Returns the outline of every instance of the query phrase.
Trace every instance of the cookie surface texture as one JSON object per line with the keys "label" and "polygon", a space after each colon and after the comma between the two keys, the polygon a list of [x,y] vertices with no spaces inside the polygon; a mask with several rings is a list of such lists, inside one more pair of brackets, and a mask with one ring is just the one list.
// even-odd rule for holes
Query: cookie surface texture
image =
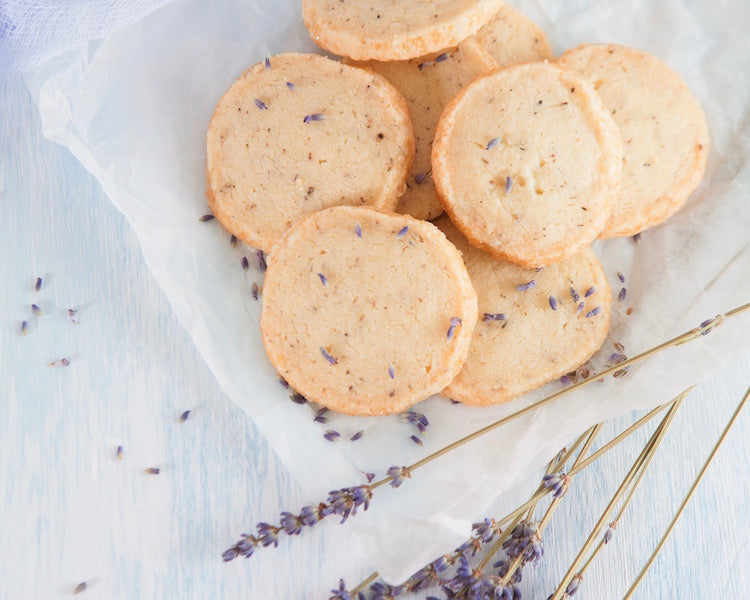
{"label": "cookie surface texture", "polygon": [[454,46],[473,34],[497,12],[502,4],[502,0],[346,0],[302,0],[303,19],[313,41],[326,50],[357,60],[371,60],[390,61],[414,58]]}
{"label": "cookie surface texture", "polygon": [[263,290],[261,325],[263,342],[270,361],[292,387],[307,398],[339,412],[360,415],[395,414],[445,388],[464,364],[477,315],[476,297],[459,252],[434,225],[403,215],[392,215],[366,208],[336,207],[310,215],[288,231],[270,255]]}
{"label": "cookie surface texture", "polygon": [[496,68],[497,64],[484,48],[472,38],[456,47],[422,57],[405,61],[385,62],[370,61],[355,64],[379,73],[395,85],[406,101],[413,125],[415,140],[415,159],[407,181],[406,191],[399,201],[397,212],[409,214],[419,219],[430,220],[442,214],[443,210],[437,197],[431,175],[431,149],[437,123],[444,108],[453,97],[474,78]]}
{"label": "cookie surface texture", "polygon": [[404,189],[414,152],[413,134],[406,105],[394,87],[379,75],[316,55],[291,53],[270,57],[268,64],[260,63],[249,69],[231,86],[218,103],[207,133],[207,197],[213,213],[228,230],[249,245],[268,251],[287,228],[308,213],[336,205],[369,205],[385,210],[394,210]]}
{"label": "cookie surface texture", "polygon": [[580,73],[592,83],[620,129],[624,149],[622,193],[601,237],[609,238],[634,235],[647,228],[662,222],[680,209],[701,181],[709,152],[710,142],[707,124],[702,108],[680,76],[661,60],[643,51],[616,45],[584,45],[566,52],[559,58],[559,63]]}
{"label": "cookie surface texture", "polygon": [[509,4],[504,4],[496,15],[480,29],[475,38],[493,57],[500,66],[504,66],[551,59],[553,55],[548,38],[543,30],[535,23]]}
{"label": "cookie surface texture", "polygon": [[576,74],[545,62],[538,62],[507,67],[481,77],[465,88],[446,108],[439,122],[432,153],[433,180],[445,211],[471,243],[496,256],[526,267],[544,266],[571,256],[596,238],[610,215],[619,193],[622,153],[618,130],[592,86]]}
{"label": "cookie surface texture", "polygon": [[611,303],[611,291],[598,258],[590,248],[584,248],[572,257],[540,270],[523,268],[503,260],[497,259],[471,246],[445,215],[435,223],[461,251],[478,297],[479,320],[473,334],[468,358],[464,367],[443,393],[450,398],[474,405],[488,405],[502,403],[555,379],[575,369],[591,357],[602,345],[608,332]]}

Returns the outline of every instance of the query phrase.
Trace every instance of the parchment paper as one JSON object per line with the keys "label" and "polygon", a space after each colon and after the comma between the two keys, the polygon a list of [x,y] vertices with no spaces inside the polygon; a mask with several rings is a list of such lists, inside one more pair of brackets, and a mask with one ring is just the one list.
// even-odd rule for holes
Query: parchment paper
{"label": "parchment paper", "polygon": [[[364,482],[360,470],[382,474],[389,465],[405,465],[463,435],[560,388],[556,382],[506,406],[470,409],[435,397],[416,407],[432,422],[420,448],[407,439],[415,431],[396,417],[365,419],[334,415],[326,426],[312,421],[313,408],[291,403],[264,354],[258,328],[260,304],[251,298],[251,283],[262,282],[250,249],[230,246],[228,234],[215,221],[203,223],[197,219],[208,211],[204,195],[205,131],[216,101],[245,68],[267,55],[289,50],[314,51],[301,20],[299,1],[178,0],[119,32],[51,61],[26,78],[38,103],[46,137],[67,146],[98,181],[138,234],[146,260],[178,316],[230,398],[250,414],[312,502],[323,499],[328,490]],[[610,337],[593,363],[601,368],[618,340],[630,356],[690,328],[707,318],[750,300],[750,213],[748,209],[750,130],[750,6],[742,1],[698,1],[522,0],[514,4],[548,31],[556,52],[584,42],[614,41],[652,51],[684,76],[706,111],[713,143],[705,180],[684,209],[666,224],[647,231],[638,245],[627,238],[595,244],[616,294],[619,288],[616,271],[626,274],[627,300],[616,304]],[[743,316],[696,342],[681,346],[634,368],[625,377],[590,386],[489,435],[415,473],[399,490],[379,489],[369,511],[352,520],[354,543],[365,561],[390,581],[401,581],[437,555],[451,550],[468,536],[471,525],[499,495],[502,507],[512,510],[537,483],[541,466],[587,426],[629,410],[661,404],[720,367],[725,360],[750,348],[750,320]],[[347,436],[361,429],[367,433],[359,442],[328,443],[321,435],[330,427]],[[251,268],[246,272],[239,266],[242,255],[250,257]],[[237,534],[251,526],[238,515]]]}

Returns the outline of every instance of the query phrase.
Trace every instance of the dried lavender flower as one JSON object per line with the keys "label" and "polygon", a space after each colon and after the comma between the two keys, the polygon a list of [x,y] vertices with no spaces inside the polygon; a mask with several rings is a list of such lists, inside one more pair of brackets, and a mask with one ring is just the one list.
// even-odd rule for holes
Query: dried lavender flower
{"label": "dried lavender flower", "polygon": [[579,302],[580,298],[580,296],[578,292],[571,286],[569,289],[570,294],[574,302]]}
{"label": "dried lavender flower", "polygon": [[591,310],[592,311],[587,312],[585,316],[588,318],[593,317],[597,315],[601,312],[601,308],[602,307],[598,306]]}
{"label": "dried lavender flower", "polygon": [[619,271],[617,271],[617,276],[621,283],[625,283],[625,277],[623,273]]}
{"label": "dried lavender flower", "polygon": [[638,233],[632,236],[633,241],[637,243],[640,242],[640,241],[642,237],[642,233]]}
{"label": "dried lavender flower", "polygon": [[191,410],[185,410],[180,416],[178,420],[180,424],[181,423],[184,423],[189,417],[191,413]]}
{"label": "dried lavender flower", "polygon": [[329,354],[329,353],[325,348],[321,346],[320,349],[321,354],[326,360],[330,365],[335,365],[339,362],[336,358]]}
{"label": "dried lavender flower", "polygon": [[553,490],[553,497],[558,498],[565,494],[567,491],[569,483],[569,477],[565,474],[556,473],[545,475],[542,480],[543,487]]}
{"label": "dried lavender flower", "polygon": [[536,525],[523,520],[514,529],[510,538],[503,543],[503,547],[511,560],[515,560],[518,556],[522,556],[522,563],[526,564],[530,563],[537,567],[543,555],[543,549],[540,537],[537,530]]}
{"label": "dried lavender flower", "polygon": [[341,435],[338,431],[332,430],[327,430],[324,434],[323,436],[327,441],[332,442],[340,441]]}
{"label": "dried lavender flower", "polygon": [[502,313],[484,313],[482,320],[485,322],[494,321],[506,321],[506,316]]}
{"label": "dried lavender flower", "polygon": [[609,357],[607,363],[613,366],[619,364],[627,359],[625,355],[621,353],[612,353]]}
{"label": "dried lavender flower", "polygon": [[580,302],[576,310],[576,314],[578,314],[583,310],[584,306],[584,302]]}
{"label": "dried lavender flower", "polygon": [[267,269],[267,264],[264,251],[260,249],[256,251],[256,255],[260,272],[264,274]]}
{"label": "dried lavender flower", "polygon": [[512,189],[513,183],[512,177],[509,174],[506,178],[505,183],[505,194],[509,194]]}
{"label": "dried lavender flower", "polygon": [[516,286],[516,290],[520,292],[524,292],[528,290],[536,287],[536,281],[532,279],[528,282],[527,283]]}
{"label": "dried lavender flower", "polygon": [[231,234],[230,237],[230,244],[232,247],[236,247],[238,242],[238,238],[233,234]]}
{"label": "dried lavender flower", "polygon": [[485,146],[485,150],[489,150],[491,149],[498,144],[501,140],[501,138],[497,137],[496,138],[492,138]]}
{"label": "dried lavender flower", "polygon": [[39,292],[42,286],[43,281],[41,277],[37,277],[35,281],[34,288],[35,292]]}
{"label": "dried lavender flower", "polygon": [[411,441],[420,446],[424,445],[423,444],[422,439],[415,435],[411,435],[410,438]]}
{"label": "dried lavender flower", "polygon": [[303,404],[307,403],[307,399],[302,395],[295,391],[294,391],[292,395],[290,395],[290,399],[295,403],[298,404]]}
{"label": "dried lavender flower", "polygon": [[88,582],[84,581],[78,584],[74,589],[72,593],[73,595],[77,595],[87,590],[88,588]]}
{"label": "dried lavender flower", "polygon": [[399,239],[403,237],[407,234],[409,230],[409,226],[405,226],[399,230],[395,236]]}
{"label": "dried lavender flower", "polygon": [[405,480],[406,478],[410,478],[411,476],[409,469],[405,466],[397,467],[399,466],[391,466],[387,471],[387,475],[392,478],[390,485],[395,488],[399,487]]}
{"label": "dried lavender flower", "polygon": [[395,373],[393,364],[389,364],[388,368],[388,372],[391,379],[395,379]]}
{"label": "dried lavender flower", "polygon": [[294,91],[296,88],[295,84],[287,80],[286,85],[290,90]]}
{"label": "dried lavender flower", "polygon": [[330,420],[325,416],[329,409],[325,407],[323,407],[316,411],[313,421],[325,424]]}
{"label": "dried lavender flower", "polygon": [[399,415],[401,420],[404,422],[415,426],[421,435],[424,433],[429,425],[429,421],[426,415],[413,410],[407,410]]}
{"label": "dried lavender flower", "polygon": [[249,266],[249,262],[246,256],[243,256],[241,260],[241,263],[243,270],[248,270]]}
{"label": "dried lavender flower", "polygon": [[331,592],[332,595],[330,596],[329,600],[353,600],[351,594],[346,590],[346,586],[344,580],[340,579],[339,585],[339,589],[332,589]]}
{"label": "dried lavender flower", "polygon": [[619,352],[624,352],[624,347],[621,343],[616,341],[613,345],[615,349]]}
{"label": "dried lavender flower", "polygon": [[40,308],[37,304],[31,304],[31,308],[32,314],[33,316],[38,317],[42,315],[42,312]]}
{"label": "dried lavender flower", "polygon": [[587,298],[594,294],[596,292],[596,288],[592,286],[585,291],[584,298]]}
{"label": "dried lavender flower", "polygon": [[261,100],[257,98],[254,98],[254,102],[257,108],[261,110],[267,110],[268,108],[267,104]]}
{"label": "dried lavender flower", "polygon": [[414,175],[414,179],[417,184],[421,185],[425,180],[428,174],[428,173],[424,172],[426,173],[421,173]]}
{"label": "dried lavender flower", "polygon": [[325,120],[326,116],[322,113],[316,113],[307,115],[303,118],[303,122],[307,124],[311,122],[313,122]]}
{"label": "dried lavender flower", "polygon": [[256,302],[259,298],[259,288],[256,282],[252,282],[251,287],[251,294],[253,298]]}
{"label": "dried lavender flower", "polygon": [[455,327],[462,324],[462,319],[458,317],[451,317],[450,324],[446,336],[449,341],[453,339]]}
{"label": "dried lavender flower", "polygon": [[118,445],[116,448],[116,457],[119,462],[123,459],[123,455],[124,451],[122,445]]}
{"label": "dried lavender flower", "polygon": [[480,539],[485,544],[491,542],[496,533],[495,525],[496,526],[494,519],[486,518],[483,521],[472,523],[472,536]]}
{"label": "dried lavender flower", "polygon": [[261,522],[256,525],[258,536],[257,541],[264,547],[272,545],[278,548],[278,534],[282,529],[281,527],[277,527],[271,524],[265,522]]}
{"label": "dried lavender flower", "polygon": [[439,55],[434,59],[435,64],[446,60],[451,56],[447,53],[443,53]]}
{"label": "dried lavender flower", "polygon": [[271,66],[270,57],[266,56],[264,60],[264,64],[265,68],[270,70],[271,68]]}
{"label": "dried lavender flower", "polygon": [[152,475],[159,475],[160,473],[160,468],[156,467],[151,467],[144,469],[144,473]]}
{"label": "dried lavender flower", "polygon": [[360,238],[362,238],[362,230],[361,226],[359,222],[356,222],[355,225],[355,231],[356,235]]}
{"label": "dried lavender flower", "polygon": [[21,322],[21,326],[20,331],[22,336],[23,336],[27,335],[28,331],[28,321],[24,320]]}
{"label": "dried lavender flower", "polygon": [[364,431],[363,430],[359,430],[354,434],[350,437],[350,441],[354,442],[360,440],[363,436],[364,435]]}
{"label": "dried lavender flower", "polygon": [[556,310],[557,308],[557,301],[555,297],[553,296],[549,296],[549,304],[552,310]]}
{"label": "dried lavender flower", "polygon": [[624,301],[626,297],[627,293],[627,289],[624,287],[622,287],[618,295],[618,300],[620,301]]}
{"label": "dried lavender flower", "polygon": [[582,577],[579,573],[574,576],[571,580],[566,588],[565,594],[567,598],[568,597],[575,595],[578,590],[581,579],[582,581]]}
{"label": "dried lavender flower", "polygon": [[206,222],[211,221],[216,217],[212,214],[206,214],[202,216],[199,219],[200,222]]}
{"label": "dried lavender flower", "polygon": [[318,277],[319,277],[323,286],[327,286],[327,278],[322,273],[318,273]]}
{"label": "dried lavender flower", "polygon": [[281,512],[280,517],[280,523],[282,528],[287,535],[300,535],[304,523],[302,518],[287,512]]}

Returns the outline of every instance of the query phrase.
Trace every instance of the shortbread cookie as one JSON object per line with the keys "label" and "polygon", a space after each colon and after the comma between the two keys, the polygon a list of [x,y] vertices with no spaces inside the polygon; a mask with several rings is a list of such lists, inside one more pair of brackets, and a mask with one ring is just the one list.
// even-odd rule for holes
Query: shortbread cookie
{"label": "shortbread cookie", "polygon": [[545,33],[539,26],[509,4],[504,4],[496,15],[480,29],[474,38],[490,53],[500,66],[539,61],[552,58],[553,54],[549,41]]}
{"label": "shortbread cookie", "polygon": [[591,357],[602,345],[608,332],[611,302],[611,291],[598,258],[590,248],[585,248],[563,261],[539,270],[523,268],[492,256],[471,246],[446,216],[436,223],[461,252],[478,297],[479,321],[473,333],[468,358],[462,370],[443,393],[449,397],[473,405],[490,405],[505,402],[575,369]]}
{"label": "shortbread cookie", "polygon": [[431,149],[437,123],[446,104],[464,87],[477,76],[497,68],[497,64],[484,48],[473,39],[469,39],[456,47],[422,57],[405,61],[387,62],[370,61],[354,64],[372,70],[386,77],[397,88],[404,98],[409,109],[415,136],[415,160],[408,178],[406,191],[399,201],[397,211],[425,220],[434,218],[442,214],[443,210],[437,197],[430,173]]}
{"label": "shortbread cookie", "polygon": [[701,181],[709,152],[710,142],[707,124],[702,108],[680,76],[662,61],[643,51],[612,44],[604,45],[584,45],[568,51],[560,57],[559,64],[579,72],[592,83],[620,129],[623,147],[622,193],[600,237],[609,238],[634,235],[647,228],[662,222],[680,209]]}
{"label": "shortbread cookie", "polygon": [[289,53],[273,57],[250,68],[231,86],[218,103],[207,133],[207,197],[213,213],[230,232],[248,244],[269,251],[287,228],[307,214],[334,205],[370,205],[385,210],[394,210],[401,194],[413,159],[414,139],[406,105],[397,90],[379,74],[339,63],[318,55]]}
{"label": "shortbread cookie", "polygon": [[476,296],[459,253],[434,225],[408,216],[382,213],[369,208],[335,207],[310,215],[289,230],[271,253],[264,285],[261,327],[264,346],[272,364],[292,387],[309,399],[339,412],[361,415],[395,414],[445,388],[465,362],[477,315]]}
{"label": "shortbread cookie", "polygon": [[432,153],[433,177],[439,197],[447,213],[472,244],[522,266],[533,267],[550,264],[572,255],[595,239],[609,217],[620,190],[622,151],[617,127],[590,84],[579,75],[546,62],[539,62],[508,67],[479,78],[462,91],[446,108],[438,125]]}
{"label": "shortbread cookie", "polygon": [[314,42],[326,50],[357,60],[371,60],[390,61],[414,58],[454,46],[475,33],[497,12],[502,4],[501,0],[370,0],[303,0],[302,13],[305,24]]}

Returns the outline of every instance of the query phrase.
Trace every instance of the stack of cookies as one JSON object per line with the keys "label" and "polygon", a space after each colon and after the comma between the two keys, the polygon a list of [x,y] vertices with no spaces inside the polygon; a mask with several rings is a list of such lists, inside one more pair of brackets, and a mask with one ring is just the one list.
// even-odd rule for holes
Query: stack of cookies
{"label": "stack of cookies", "polygon": [[315,43],[344,59],[290,53],[268,58],[247,70],[220,99],[207,134],[207,196],[213,213],[227,229],[245,243],[269,253],[261,319],[263,341],[271,363],[295,390],[321,405],[352,415],[396,414],[437,392],[472,405],[502,403],[575,369],[600,348],[607,334],[612,297],[601,263],[589,246],[596,239],[633,235],[663,221],[681,208],[702,177],[710,145],[703,111],[679,75],[648,53],[616,45],[582,45],[555,59],[543,30],[500,0],[303,0],[303,18]]}

